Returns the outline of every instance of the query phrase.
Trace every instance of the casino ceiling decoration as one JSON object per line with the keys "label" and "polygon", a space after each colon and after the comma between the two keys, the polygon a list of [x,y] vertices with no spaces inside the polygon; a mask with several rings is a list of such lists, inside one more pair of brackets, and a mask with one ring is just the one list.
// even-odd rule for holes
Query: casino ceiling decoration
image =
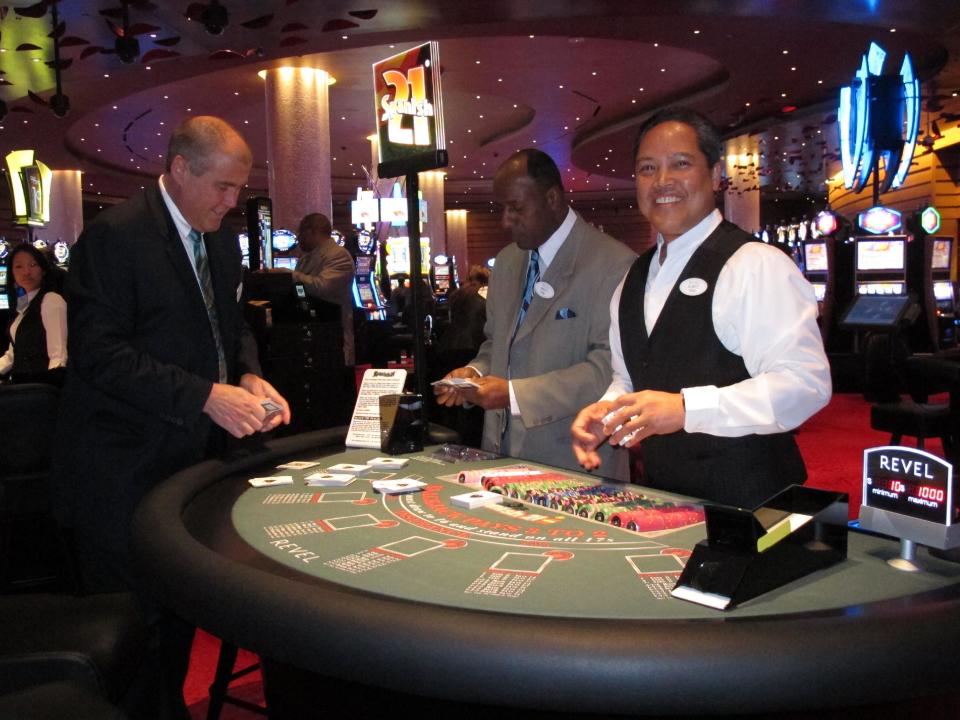
{"label": "casino ceiling decoration", "polygon": [[[726,181],[735,193],[825,193],[824,180],[838,169],[835,99],[869,42],[879,39],[894,57],[909,52],[924,88],[918,156],[960,120],[960,5],[957,1],[837,3],[826,0],[706,3],[689,0],[626,3],[616,0],[579,3],[501,1],[476,3],[441,0],[204,0],[0,0],[0,154],[22,147],[40,148],[51,168],[83,169],[86,193],[122,198],[161,172],[166,136],[171,126],[189,114],[219,113],[240,128],[250,140],[256,156],[251,188],[266,190],[264,90],[257,70],[291,64],[322,67],[338,78],[329,95],[335,198],[346,202],[364,184],[371,161],[370,64],[396,51],[428,40],[440,41],[450,162],[447,187],[448,207],[489,202],[491,174],[507,155],[521,147],[540,147],[555,157],[574,196],[625,207],[633,196],[631,149],[637,125],[652,111],[671,102],[692,105],[716,118],[730,137],[750,136],[757,152],[738,163]],[[63,118],[53,112],[57,72],[70,107]]]}

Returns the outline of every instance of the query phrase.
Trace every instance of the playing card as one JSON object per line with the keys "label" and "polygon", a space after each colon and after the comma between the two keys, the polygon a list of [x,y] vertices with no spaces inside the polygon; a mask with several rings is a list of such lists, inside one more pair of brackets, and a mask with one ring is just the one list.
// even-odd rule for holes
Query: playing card
{"label": "playing card", "polygon": [[388,457],[379,457],[366,461],[371,466],[381,468],[398,469],[404,467],[409,463],[409,459]]}
{"label": "playing card", "polygon": [[370,469],[370,465],[364,464],[340,463],[326,468],[328,472],[335,473],[344,473],[356,476],[363,474],[366,471]]}
{"label": "playing card", "polygon": [[472,509],[488,505],[502,503],[504,495],[482,490],[472,492],[465,493],[451,497],[450,499],[453,504],[465,508]]}
{"label": "playing card", "polygon": [[352,475],[344,473],[331,473],[317,472],[306,476],[305,480],[308,486],[329,487],[340,487],[348,485],[353,482],[356,478]]}
{"label": "playing card", "polygon": [[320,464],[318,461],[291,461],[290,462],[284,463],[277,466],[278,469],[284,469],[303,470],[314,467]]}
{"label": "playing card", "polygon": [[373,489],[382,494],[394,495],[420,491],[428,484],[411,478],[400,478],[402,479],[375,481],[372,484]]}
{"label": "playing card", "polygon": [[293,477],[288,475],[282,476],[258,477],[249,479],[248,482],[252,487],[266,487],[278,485],[289,485],[293,484]]}

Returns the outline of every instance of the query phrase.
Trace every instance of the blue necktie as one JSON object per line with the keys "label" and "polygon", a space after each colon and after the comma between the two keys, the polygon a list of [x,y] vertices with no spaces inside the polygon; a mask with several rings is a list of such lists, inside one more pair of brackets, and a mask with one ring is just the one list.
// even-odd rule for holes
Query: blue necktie
{"label": "blue necktie", "polygon": [[516,325],[511,340],[511,345],[524,319],[532,301],[532,297],[535,285],[539,280],[540,276],[539,261],[539,253],[536,249],[531,252],[530,259],[527,272],[523,298],[521,303]]}
{"label": "blue necktie", "polygon": [[211,276],[206,252],[201,232],[191,229],[188,237],[193,241],[195,268],[204,299],[218,356],[218,362],[219,382],[226,383],[228,378],[224,351],[220,331]]}

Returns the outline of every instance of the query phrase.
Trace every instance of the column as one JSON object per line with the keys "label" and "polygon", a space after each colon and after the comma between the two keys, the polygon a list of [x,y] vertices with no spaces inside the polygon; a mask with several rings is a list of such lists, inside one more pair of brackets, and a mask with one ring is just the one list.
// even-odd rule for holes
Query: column
{"label": "column", "polygon": [[727,181],[727,188],[723,194],[724,202],[723,211],[725,219],[739,226],[746,231],[752,233],[760,229],[759,151],[757,135],[743,135],[730,139],[725,146],[725,157],[723,161],[724,174]]}
{"label": "column", "polygon": [[[466,280],[471,261],[468,255],[467,215],[468,211],[463,209],[446,210],[446,234],[447,254],[456,257],[457,270],[462,282]],[[475,262],[482,262],[481,258]]]}
{"label": "column", "polygon": [[50,222],[43,228],[36,231],[36,237],[46,240],[51,247],[60,239],[71,245],[76,241],[83,228],[82,183],[82,172],[78,170],[53,170],[50,199]]}
{"label": "column", "polygon": [[320,212],[332,219],[332,204],[328,85],[334,81],[326,71],[314,68],[283,67],[262,71],[261,75],[265,80],[268,187],[273,207],[273,227],[296,230],[302,217],[309,213]]}
{"label": "column", "polygon": [[433,257],[441,253],[449,255],[453,253],[449,250],[447,242],[444,195],[445,173],[441,171],[428,171],[419,173],[419,184],[423,199],[427,205],[427,221],[423,226],[420,236],[430,238],[431,256],[431,263]]}

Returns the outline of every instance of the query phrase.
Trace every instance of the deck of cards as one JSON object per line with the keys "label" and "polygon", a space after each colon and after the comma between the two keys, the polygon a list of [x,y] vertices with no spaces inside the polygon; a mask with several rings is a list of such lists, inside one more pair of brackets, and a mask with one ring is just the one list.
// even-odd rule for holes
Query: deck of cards
{"label": "deck of cards", "polygon": [[397,495],[421,491],[428,484],[424,482],[410,478],[399,478],[401,479],[382,480],[378,480],[371,483],[374,490],[379,493],[387,495]]}

